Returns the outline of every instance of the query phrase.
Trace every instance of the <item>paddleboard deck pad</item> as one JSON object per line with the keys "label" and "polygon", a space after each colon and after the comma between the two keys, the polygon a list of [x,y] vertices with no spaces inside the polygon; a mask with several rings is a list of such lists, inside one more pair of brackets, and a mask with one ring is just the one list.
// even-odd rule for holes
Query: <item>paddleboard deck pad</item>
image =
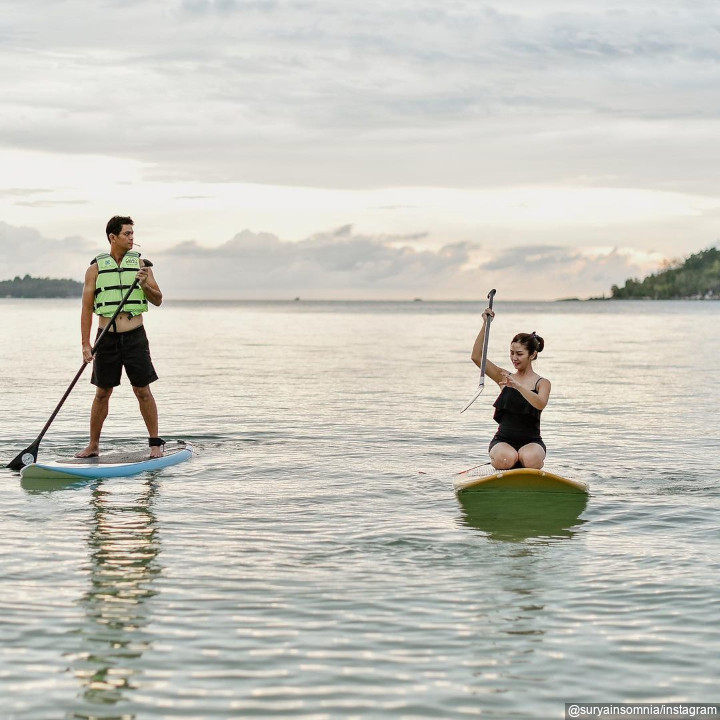
{"label": "paddleboard deck pad", "polygon": [[126,477],[149,471],[153,471],[181,463],[191,458],[193,453],[192,447],[189,443],[179,442],[175,445],[166,444],[163,457],[157,458],[149,458],[149,448],[132,452],[117,452],[104,454],[94,458],[69,458],[52,461],[32,463],[21,470],[22,479],[37,480]]}
{"label": "paddleboard deck pad", "polygon": [[582,481],[569,479],[545,469],[538,469],[520,468],[500,471],[489,465],[472,469],[456,475],[452,481],[456,492],[502,490],[529,492],[577,493],[587,494],[589,489],[588,484]]}

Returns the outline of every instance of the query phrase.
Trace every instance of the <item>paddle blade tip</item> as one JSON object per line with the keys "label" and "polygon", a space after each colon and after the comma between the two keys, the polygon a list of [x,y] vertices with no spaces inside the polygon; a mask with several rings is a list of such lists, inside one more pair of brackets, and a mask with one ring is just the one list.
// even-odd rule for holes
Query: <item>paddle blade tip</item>
{"label": "paddle blade tip", "polygon": [[475,401],[482,393],[484,386],[482,386],[460,412],[460,414],[464,413]]}
{"label": "paddle blade tip", "polygon": [[29,448],[18,454],[6,467],[14,471],[20,471],[25,467],[36,462],[37,458],[37,451],[33,451],[33,449]]}

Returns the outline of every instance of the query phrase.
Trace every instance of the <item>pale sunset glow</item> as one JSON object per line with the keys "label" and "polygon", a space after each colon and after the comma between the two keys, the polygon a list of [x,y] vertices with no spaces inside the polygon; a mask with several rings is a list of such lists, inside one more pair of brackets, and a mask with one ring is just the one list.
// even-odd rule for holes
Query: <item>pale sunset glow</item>
{"label": "pale sunset glow", "polygon": [[[9,2],[0,39],[0,56],[8,77],[0,123],[0,272],[1,278],[32,271],[17,244],[30,236],[53,275],[81,278],[88,251],[103,243],[106,218],[117,213],[133,215],[142,252],[152,256],[167,289],[189,297],[282,298],[291,293],[312,297],[475,299],[479,286],[504,284],[517,300],[600,295],[629,278],[657,270],[662,262],[715,245],[720,235],[720,188],[712,159],[718,152],[716,7],[712,4],[603,2],[585,6],[562,0],[529,3],[519,0],[480,6],[451,2],[440,7],[418,0],[398,3],[243,3],[200,0],[142,5],[80,3],[62,34],[56,31],[62,12],[56,3]],[[248,237],[266,282],[238,267],[226,284],[225,274]],[[203,284],[183,275],[184,252],[200,253],[215,282]],[[122,43],[106,43],[105,32],[130,23]],[[348,260],[335,266],[322,257],[332,237],[332,256]]]}

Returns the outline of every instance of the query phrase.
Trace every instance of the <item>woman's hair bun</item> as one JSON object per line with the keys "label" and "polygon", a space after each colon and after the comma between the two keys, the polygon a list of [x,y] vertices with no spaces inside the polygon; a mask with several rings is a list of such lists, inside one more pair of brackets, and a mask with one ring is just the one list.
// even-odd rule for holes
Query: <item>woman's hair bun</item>
{"label": "woman's hair bun", "polygon": [[532,331],[531,336],[534,337],[537,342],[537,348],[536,352],[541,352],[544,348],[544,339],[535,332],[537,331]]}

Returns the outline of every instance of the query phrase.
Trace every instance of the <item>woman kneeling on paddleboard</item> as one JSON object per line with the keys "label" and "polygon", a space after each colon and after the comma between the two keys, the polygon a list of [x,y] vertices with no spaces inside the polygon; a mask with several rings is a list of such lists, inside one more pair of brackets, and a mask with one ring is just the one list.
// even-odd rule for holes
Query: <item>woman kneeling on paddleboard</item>
{"label": "woman kneeling on paddleboard", "polygon": [[[510,359],[515,369],[515,373],[502,369],[487,359],[485,374],[501,386],[501,392],[494,404],[495,410],[494,419],[500,427],[488,446],[492,466],[499,470],[511,469],[516,466],[539,469],[543,467],[546,452],[546,448],[540,434],[540,416],[548,401],[552,383],[534,372],[532,364],[544,347],[544,340],[534,332],[517,334],[510,344]],[[486,324],[494,317],[494,311],[488,307],[483,313],[483,325],[473,347],[472,358],[476,365],[481,366]]]}

